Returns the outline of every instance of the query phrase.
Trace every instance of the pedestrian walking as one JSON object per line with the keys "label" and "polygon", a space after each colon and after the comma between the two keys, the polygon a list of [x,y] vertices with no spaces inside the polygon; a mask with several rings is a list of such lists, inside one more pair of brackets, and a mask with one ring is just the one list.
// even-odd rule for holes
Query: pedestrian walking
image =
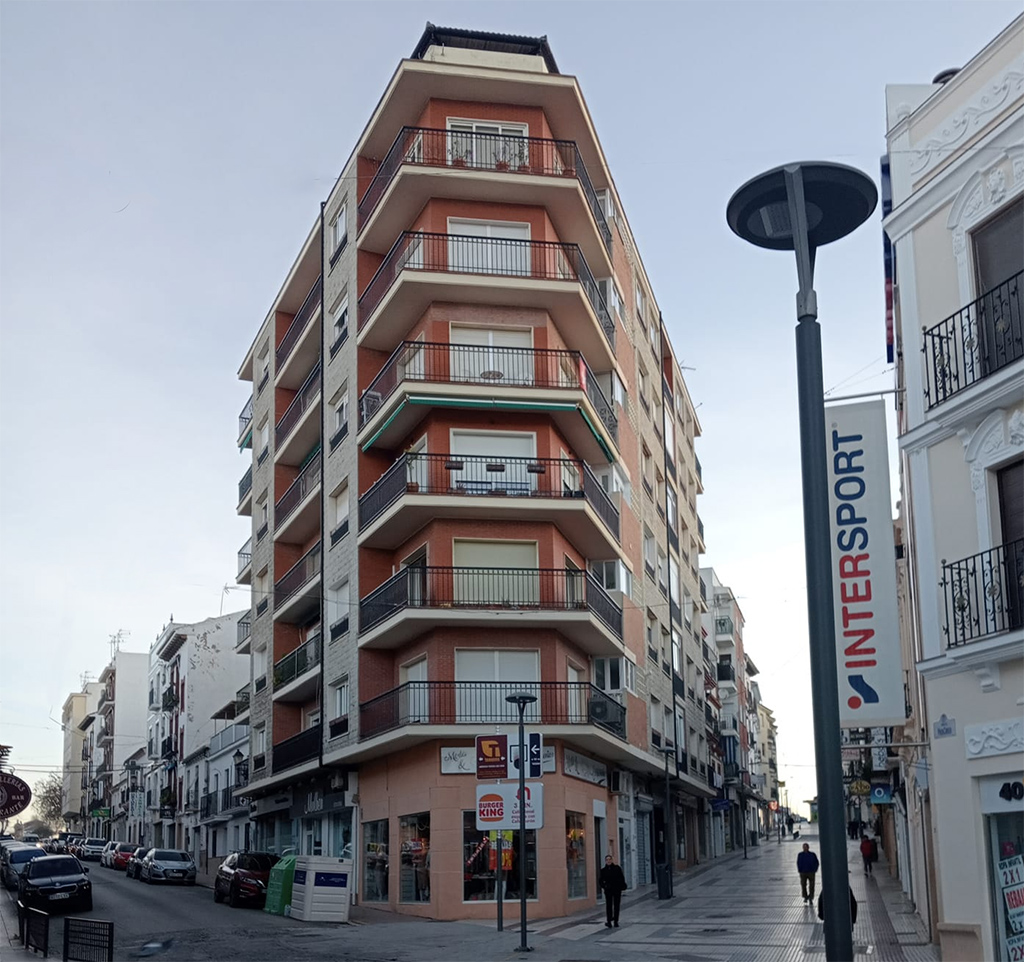
{"label": "pedestrian walking", "polygon": [[864,864],[864,872],[868,875],[872,875],[872,865],[874,853],[874,846],[871,839],[862,834],[860,844],[860,850]]}
{"label": "pedestrian walking", "polygon": [[820,865],[817,855],[810,851],[809,843],[804,843],[797,859],[797,868],[800,878],[802,898],[806,903],[812,903],[815,891],[815,877]]}
{"label": "pedestrian walking", "polygon": [[619,917],[622,893],[627,887],[622,867],[614,861],[613,856],[609,854],[605,858],[605,864],[599,874],[599,884],[605,895],[606,909],[606,927],[619,927]]}
{"label": "pedestrian walking", "polygon": [[787,817],[786,822],[787,828],[787,832],[792,835],[793,831],[794,821],[791,815]]}
{"label": "pedestrian walking", "polygon": [[[849,890],[851,923],[852,927],[856,925],[858,910],[858,904],[851,887]],[[823,892],[819,896],[817,906],[817,914],[819,919],[824,921],[825,917],[824,913]]]}

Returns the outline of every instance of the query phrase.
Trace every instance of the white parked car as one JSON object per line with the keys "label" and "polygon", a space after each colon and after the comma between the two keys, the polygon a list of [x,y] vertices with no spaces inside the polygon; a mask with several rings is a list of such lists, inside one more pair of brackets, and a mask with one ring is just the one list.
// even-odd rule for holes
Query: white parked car
{"label": "white parked car", "polygon": [[99,860],[109,840],[101,838],[90,837],[84,839],[81,844],[81,859],[86,860]]}

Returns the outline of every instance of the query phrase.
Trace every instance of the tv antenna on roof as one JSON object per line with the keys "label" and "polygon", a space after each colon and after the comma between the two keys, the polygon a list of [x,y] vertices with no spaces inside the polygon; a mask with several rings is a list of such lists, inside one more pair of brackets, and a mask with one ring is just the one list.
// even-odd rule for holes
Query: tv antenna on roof
{"label": "tv antenna on roof", "polygon": [[115,634],[110,635],[111,659],[112,660],[123,644],[127,635],[130,635],[130,632],[123,629],[119,629]]}

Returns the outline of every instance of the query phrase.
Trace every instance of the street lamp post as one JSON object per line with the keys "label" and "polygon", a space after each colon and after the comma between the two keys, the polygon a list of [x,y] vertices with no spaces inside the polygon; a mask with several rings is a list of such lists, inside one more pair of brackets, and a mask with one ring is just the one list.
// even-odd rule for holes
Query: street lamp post
{"label": "street lamp post", "polygon": [[514,950],[520,952],[529,952],[533,949],[527,944],[526,852],[526,800],[525,775],[528,762],[525,745],[524,713],[527,706],[537,701],[536,695],[521,692],[506,696],[506,701],[518,707],[519,721],[519,859],[520,918],[520,945]]}
{"label": "street lamp post", "polygon": [[668,876],[668,897],[674,895],[673,869],[674,857],[674,808],[671,802],[671,792],[669,763],[670,757],[674,757],[675,751],[674,747],[661,748],[665,756],[665,821],[666,857]]}
{"label": "street lamp post", "polygon": [[821,345],[813,272],[816,248],[844,237],[869,218],[877,203],[877,191],[871,179],[859,170],[840,164],[814,162],[789,164],[761,174],[739,188],[727,204],[727,221],[734,233],[758,247],[795,251],[798,277],[796,342],[811,675],[821,845],[826,957],[829,962],[853,958],[845,835],[832,578]]}

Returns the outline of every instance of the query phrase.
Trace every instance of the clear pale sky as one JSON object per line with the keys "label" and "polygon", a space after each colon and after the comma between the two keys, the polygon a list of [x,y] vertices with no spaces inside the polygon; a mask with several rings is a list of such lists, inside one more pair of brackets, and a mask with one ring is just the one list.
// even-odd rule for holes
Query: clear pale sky
{"label": "clear pale sky", "polygon": [[[561,71],[579,78],[704,429],[698,444],[706,491],[697,506],[706,526],[706,557],[739,597],[763,696],[779,720],[781,772],[794,802],[815,796],[807,642],[793,335],[796,280],[792,256],[751,249],[728,232],[723,211],[734,189],[761,170],[792,160],[832,160],[860,167],[876,179],[885,144],[884,85],[928,82],[943,68],[962,65],[1014,18],[1018,2],[965,2],[667,3],[5,3],[0,6],[0,644],[0,742],[14,745],[12,764],[31,783],[61,764],[60,706],[86,670],[96,677],[109,659],[109,635],[124,628],[128,650],[145,651],[167,620],[193,621],[248,605],[248,591],[234,588],[237,550],[249,537],[248,521],[235,515],[237,485],[251,454],[236,451],[236,418],[251,389],[234,375],[313,219],[400,58],[409,56],[426,23],[547,36]],[[885,358],[880,213],[856,233],[819,254],[816,278],[824,345],[825,386],[843,395],[893,386]]]}

